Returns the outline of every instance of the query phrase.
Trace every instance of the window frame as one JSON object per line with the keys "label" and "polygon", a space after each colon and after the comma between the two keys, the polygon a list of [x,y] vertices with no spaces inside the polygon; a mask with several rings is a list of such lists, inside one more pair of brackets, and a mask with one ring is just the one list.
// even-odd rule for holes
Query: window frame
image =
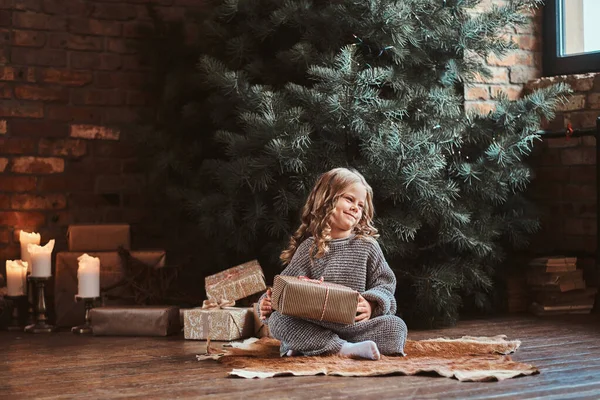
{"label": "window frame", "polygon": [[543,76],[549,76],[577,74],[595,72],[600,72],[600,52],[593,52],[585,54],[580,54],[568,56],[559,56],[559,35],[561,34],[562,18],[562,10],[563,0],[546,0],[543,12]]}

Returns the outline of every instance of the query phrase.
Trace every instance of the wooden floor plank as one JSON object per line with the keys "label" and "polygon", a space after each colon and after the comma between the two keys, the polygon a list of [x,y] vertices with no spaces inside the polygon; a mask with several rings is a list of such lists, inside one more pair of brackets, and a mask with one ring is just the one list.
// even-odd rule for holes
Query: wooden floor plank
{"label": "wooden floor plank", "polygon": [[411,330],[408,337],[413,340],[442,337],[491,336],[502,334],[522,342],[512,360],[535,364],[541,371],[540,375],[507,380],[500,382],[462,383],[452,379],[431,376],[341,377],[320,376],[302,377],[282,377],[259,380],[250,380],[228,377],[229,369],[216,362],[198,362],[194,355],[206,352],[206,342],[186,341],[180,337],[156,338],[103,337],[76,336],[67,332],[49,335],[30,335],[0,331],[0,396],[12,399],[69,399],[78,397],[111,399],[148,398],[192,398],[215,399],[288,398],[350,399],[447,398],[473,399],[478,398],[565,398],[598,397],[600,387],[600,318],[595,314],[584,316],[559,316],[551,318],[539,318],[526,315],[516,315],[500,318],[463,321],[451,329]]}

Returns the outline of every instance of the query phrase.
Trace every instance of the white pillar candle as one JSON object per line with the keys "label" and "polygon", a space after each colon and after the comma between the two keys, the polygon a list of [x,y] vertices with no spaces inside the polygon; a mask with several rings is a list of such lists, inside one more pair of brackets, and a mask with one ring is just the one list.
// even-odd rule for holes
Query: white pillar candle
{"label": "white pillar candle", "polygon": [[28,263],[21,260],[6,260],[7,289],[7,296],[21,296],[25,295],[26,285],[26,279],[28,267]]}
{"label": "white pillar candle", "polygon": [[28,250],[28,244],[32,243],[38,245],[40,244],[41,237],[39,233],[31,232],[33,233],[26,232],[21,229],[19,236],[21,247],[21,260],[28,263],[28,272],[31,273],[32,266]]}
{"label": "white pillar candle", "polygon": [[28,252],[29,252],[32,265],[31,268],[31,277],[51,277],[51,254],[54,248],[55,240],[51,239],[44,247],[34,244],[28,244]]}
{"label": "white pillar candle", "polygon": [[77,274],[78,276],[78,296],[83,298],[100,297],[100,259],[95,257],[89,256],[88,254],[84,254],[78,258],[78,265],[79,265]]}

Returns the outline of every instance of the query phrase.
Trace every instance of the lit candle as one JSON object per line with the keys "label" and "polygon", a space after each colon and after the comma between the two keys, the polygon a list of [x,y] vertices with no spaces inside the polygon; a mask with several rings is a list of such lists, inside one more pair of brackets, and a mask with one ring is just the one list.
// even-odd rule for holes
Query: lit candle
{"label": "lit candle", "polygon": [[21,296],[25,295],[25,288],[28,266],[27,262],[23,262],[22,260],[6,260],[7,289],[7,296]]}
{"label": "lit candle", "polygon": [[31,268],[31,277],[51,277],[51,254],[54,248],[55,240],[51,239],[44,247],[34,244],[28,244],[28,252],[29,252],[32,265]]}
{"label": "lit candle", "polygon": [[84,254],[78,258],[78,296],[84,298],[100,297],[100,259],[95,257],[89,256],[88,254]]}
{"label": "lit candle", "polygon": [[30,258],[28,250],[28,244],[32,243],[33,244],[39,245],[41,238],[40,234],[35,232],[29,233],[21,230],[19,236],[21,247],[21,259],[28,264],[28,272],[31,273],[32,264]]}

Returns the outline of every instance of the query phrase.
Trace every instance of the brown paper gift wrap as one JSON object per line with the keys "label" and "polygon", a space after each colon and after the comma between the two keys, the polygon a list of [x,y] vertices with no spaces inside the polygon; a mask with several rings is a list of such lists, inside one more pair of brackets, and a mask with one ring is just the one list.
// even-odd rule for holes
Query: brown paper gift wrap
{"label": "brown paper gift wrap", "polygon": [[235,301],[265,290],[266,288],[263,272],[257,260],[253,260],[244,264],[225,270],[205,278],[205,288],[208,299],[215,302],[220,303],[224,300],[231,300]]}
{"label": "brown paper gift wrap", "polygon": [[179,318],[179,308],[172,306],[110,306],[108,307],[100,307],[90,310],[90,316],[93,333],[95,335],[134,336],[165,336],[179,332],[181,329]]}
{"label": "brown paper gift wrap", "polygon": [[114,251],[121,247],[126,249],[130,249],[130,226],[127,224],[93,224],[91,225],[70,225],[67,232],[68,242],[68,247],[69,251],[81,251],[85,252],[92,251]]}
{"label": "brown paper gift wrap", "polygon": [[353,324],[356,315],[359,293],[345,286],[321,281],[302,279],[298,277],[276,275],[272,291],[272,309],[279,311],[281,314],[298,317],[344,324]]}
{"label": "brown paper gift wrap", "polygon": [[260,338],[265,337],[271,337],[269,327],[260,319],[258,311],[258,303],[254,303],[252,309],[253,309],[254,327],[254,337]]}
{"label": "brown paper gift wrap", "polygon": [[253,332],[253,314],[250,308],[227,307],[223,308],[206,309],[198,308],[184,311],[184,339],[203,340],[209,339],[220,341],[229,341],[247,338],[252,336]]}
{"label": "brown paper gift wrap", "polygon": [[[82,252],[58,252],[56,256],[56,276],[54,280],[54,300],[57,326],[68,327],[79,325],[85,323],[85,311],[84,302],[76,302],[74,297],[78,290],[78,281],[77,277],[78,263],[77,258],[83,254]],[[125,272],[121,259],[117,252],[87,252],[91,256],[100,258],[100,283],[101,289],[115,284],[123,279]],[[131,251],[131,256],[136,259],[155,268],[161,268],[165,266],[165,252],[161,250]],[[122,286],[113,289],[108,292],[115,300],[107,299],[104,305],[115,305],[134,304],[133,295],[128,288]]]}

